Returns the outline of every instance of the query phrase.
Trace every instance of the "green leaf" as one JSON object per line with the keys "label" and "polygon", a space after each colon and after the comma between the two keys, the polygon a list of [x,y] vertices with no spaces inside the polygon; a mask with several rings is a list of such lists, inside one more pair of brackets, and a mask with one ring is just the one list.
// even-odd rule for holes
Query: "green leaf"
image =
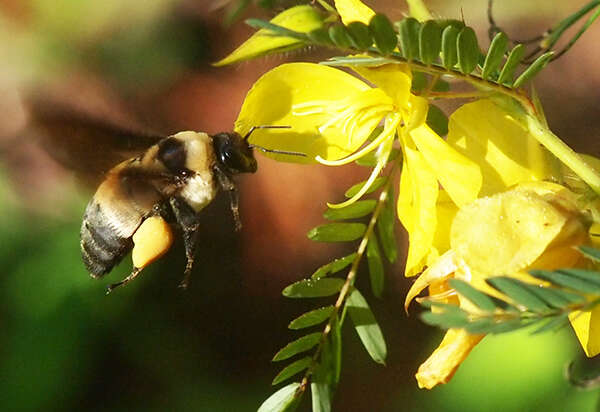
{"label": "green leaf", "polygon": [[470,322],[469,324],[465,325],[464,329],[471,334],[487,334],[493,328],[495,324],[493,318],[481,318],[483,319],[478,319]]}
{"label": "green leaf", "polygon": [[457,62],[457,39],[459,31],[455,26],[449,25],[443,30],[442,35],[442,62],[444,67],[449,70],[453,69]]}
{"label": "green leaf", "polygon": [[307,35],[310,40],[317,44],[322,45],[334,45],[329,35],[329,30],[324,27],[319,27],[308,32]]}
{"label": "green leaf", "polygon": [[391,22],[386,15],[378,13],[372,17],[369,23],[369,30],[377,48],[383,55],[388,55],[395,49],[398,41],[396,33]]}
{"label": "green leaf", "polygon": [[331,402],[333,395],[333,391],[335,380],[335,359],[336,357],[335,350],[329,337],[322,344],[319,362],[316,366],[313,372],[311,386],[313,411],[331,411]]}
{"label": "green leaf", "polygon": [[308,368],[311,364],[313,358],[307,356],[293,362],[280,371],[272,381],[272,385],[276,385],[284,381],[302,371]]}
{"label": "green leaf", "polygon": [[517,319],[513,319],[497,323],[492,327],[490,329],[488,333],[495,334],[507,333],[519,329],[529,326],[529,323],[524,321],[518,317]]}
{"label": "green leaf", "polygon": [[[281,52],[303,47],[305,42],[298,38],[282,36],[273,36],[273,31],[265,28],[261,28],[228,56],[213,64],[216,66],[221,66],[255,58],[269,54]],[[286,10],[279,14],[270,21],[271,25],[281,26],[294,32],[306,33],[323,26],[323,22],[324,16],[316,9],[307,5],[300,5]]]}
{"label": "green leaf", "polygon": [[411,87],[411,91],[414,93],[418,93],[423,91],[428,84],[428,78],[424,73],[420,72],[414,72],[413,75]]}
{"label": "green leaf", "polygon": [[496,308],[496,305],[492,299],[492,298],[485,294],[474,288],[466,282],[458,279],[450,279],[449,282],[450,286],[454,289],[461,295],[465,297],[482,310],[488,312],[494,312]]}
{"label": "green leaf", "polygon": [[503,67],[499,76],[498,81],[499,84],[512,84],[514,73],[522,58],[525,51],[525,48],[523,44],[518,44],[513,48],[508,57],[506,62]]}
{"label": "green leaf", "polygon": [[324,297],[333,295],[339,292],[344,284],[344,280],[337,278],[332,278],[322,277],[324,278],[312,279],[304,279],[288,286],[283,290],[282,294],[289,298],[301,298]]}
{"label": "green leaf", "polygon": [[450,84],[446,81],[442,80],[444,79],[439,78],[434,85],[432,90],[436,92],[446,92],[450,90]]}
{"label": "green leaf", "polygon": [[385,204],[380,213],[376,226],[384,253],[390,263],[394,263],[397,259],[397,244],[395,234],[395,209],[392,200],[394,197],[391,189]]}
{"label": "green leaf", "polygon": [[581,246],[577,249],[582,253],[588,258],[596,262],[600,262],[600,250],[591,247],[585,246]]}
{"label": "green leaf", "polygon": [[312,412],[331,412],[331,400],[333,396],[332,389],[331,385],[327,383],[323,382],[311,382],[312,406]]}
{"label": "green leaf", "polygon": [[562,309],[570,305],[585,303],[586,299],[581,295],[575,294],[564,290],[541,286],[524,284],[524,285],[529,291],[537,296],[553,308]]}
{"label": "green leaf", "polygon": [[554,55],[554,52],[547,52],[538,57],[515,81],[513,87],[518,88],[522,86],[526,82],[530,80],[542,70],[550,61]]}
{"label": "green leaf", "polygon": [[397,23],[400,46],[403,57],[408,60],[418,59],[420,57],[419,48],[419,33],[421,24],[415,18],[409,17]]}
{"label": "green leaf", "polygon": [[321,323],[328,319],[331,315],[334,310],[334,306],[330,305],[332,306],[328,306],[313,310],[303,314],[292,321],[290,323],[288,327],[290,329],[296,330],[313,326]]}
{"label": "green leaf", "polygon": [[371,287],[374,295],[379,298],[382,296],[385,282],[384,268],[378,244],[376,236],[371,235],[367,244],[367,258],[370,277]]}
{"label": "green leaf", "polygon": [[397,64],[397,61],[383,56],[379,57],[363,56],[339,56],[335,57],[332,57],[325,61],[320,62],[319,64],[335,67],[346,66],[361,66],[370,67],[379,66],[385,64]]}
{"label": "green leaf", "polygon": [[419,37],[419,44],[421,61],[428,66],[435,61],[439,56],[441,50],[442,30],[438,23],[432,19],[423,23],[420,28]]}
{"label": "green leaf", "polygon": [[561,273],[581,279],[587,281],[596,285],[600,287],[600,272],[574,268],[572,269],[560,269],[556,271]]}
{"label": "green leaf", "polygon": [[[365,195],[371,193],[377,190],[386,183],[388,177],[382,176],[377,178],[376,178],[370,188],[366,191]],[[350,198],[354,196],[364,185],[366,182],[365,180],[354,185],[348,189],[345,193],[345,197]]]}
{"label": "green leaf", "polygon": [[478,44],[476,35],[473,29],[469,27],[464,27],[459,33],[457,39],[457,51],[458,65],[462,73],[467,74],[471,73],[477,66],[481,53]]}
{"label": "green leaf", "polygon": [[344,242],[356,240],[362,237],[366,229],[366,225],[359,223],[331,223],[318,226],[310,230],[307,235],[310,240],[324,242]]}
{"label": "green leaf", "polygon": [[329,36],[330,38],[336,46],[342,49],[348,49],[352,46],[353,42],[351,37],[348,31],[344,25],[340,23],[336,23],[329,27]]}
{"label": "green leaf", "polygon": [[273,394],[259,407],[258,412],[284,412],[293,411],[298,405],[301,395],[296,397],[297,390],[300,388],[300,383],[294,382],[280,389]]}
{"label": "green leaf", "polygon": [[387,355],[387,350],[384,338],[380,328],[372,312],[364,298],[357,289],[354,289],[347,298],[346,303],[348,313],[365,348],[374,361],[381,364],[385,364],[385,360]]}
{"label": "green leaf", "polygon": [[539,327],[534,330],[531,334],[537,334],[542,333],[548,331],[552,331],[564,326],[568,324],[568,313],[563,313],[550,318]]}
{"label": "green leaf", "polygon": [[322,266],[313,273],[311,277],[313,279],[318,279],[325,276],[330,273],[336,273],[348,266],[352,263],[356,256],[356,252],[341,258],[335,260]]}
{"label": "green leaf", "polygon": [[314,332],[316,333],[309,334],[289,343],[283,348],[276,353],[272,360],[273,362],[284,360],[289,358],[295,355],[309,350],[318,344],[321,338],[322,334],[321,332]]}
{"label": "green leaf", "polygon": [[427,115],[426,123],[440,136],[445,136],[448,132],[448,119],[444,112],[436,106],[430,104],[429,109]]}
{"label": "green leaf", "polygon": [[363,217],[371,213],[374,209],[376,205],[376,200],[370,199],[368,200],[361,200],[351,204],[345,207],[337,209],[333,209],[329,208],[324,214],[323,217],[329,220],[334,220],[353,219]]}
{"label": "green leaf", "polygon": [[332,324],[331,335],[331,343],[333,370],[333,379],[336,384],[339,382],[341,373],[342,357],[342,342],[341,327],[341,323],[337,316]]}
{"label": "green leaf", "polygon": [[369,31],[369,27],[365,24],[359,21],[355,21],[350,23],[346,26],[355,47],[359,50],[363,51],[368,49],[372,44],[373,40]]}
{"label": "green leaf", "polygon": [[508,38],[504,32],[500,32],[496,34],[491,43],[487,54],[485,60],[482,71],[482,78],[487,79],[492,73],[497,71],[501,64],[508,45]]}
{"label": "green leaf", "polygon": [[539,270],[533,270],[529,272],[535,277],[549,281],[556,285],[571,289],[578,292],[600,294],[600,287],[594,282],[590,282],[563,272],[557,271],[556,272]]}
{"label": "green leaf", "polygon": [[542,313],[549,311],[550,309],[546,303],[531,292],[524,286],[522,282],[516,279],[507,277],[496,277],[485,280],[486,282],[496,289],[503,293],[516,302],[524,306],[533,312]]}
{"label": "green leaf", "polygon": [[455,328],[462,328],[469,324],[468,314],[458,307],[458,310],[444,310],[443,312],[435,313],[428,311],[421,313],[420,316],[423,322],[432,326],[440,327],[444,329]]}

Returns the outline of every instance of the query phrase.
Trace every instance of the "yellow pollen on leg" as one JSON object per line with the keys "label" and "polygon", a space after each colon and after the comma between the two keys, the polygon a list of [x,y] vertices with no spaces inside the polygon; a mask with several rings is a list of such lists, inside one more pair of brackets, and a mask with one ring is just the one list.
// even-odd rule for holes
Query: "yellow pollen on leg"
{"label": "yellow pollen on leg", "polygon": [[153,262],[165,254],[173,243],[173,234],[171,228],[165,220],[159,216],[151,216],[142,223],[133,236],[134,247],[132,251],[132,259],[134,267],[141,269]]}

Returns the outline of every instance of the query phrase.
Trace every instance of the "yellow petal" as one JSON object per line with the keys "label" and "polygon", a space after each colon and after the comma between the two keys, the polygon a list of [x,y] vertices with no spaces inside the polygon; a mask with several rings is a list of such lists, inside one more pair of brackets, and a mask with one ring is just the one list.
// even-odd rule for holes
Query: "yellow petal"
{"label": "yellow petal", "polygon": [[425,123],[409,132],[418,149],[430,166],[436,173],[437,179],[446,191],[449,196],[459,207],[476,199],[482,185],[482,177],[480,169],[478,165],[460,153],[449,145],[428,126]]}
{"label": "yellow petal", "polygon": [[483,184],[480,196],[488,195],[502,191],[515,184],[523,181],[542,180],[551,174],[551,163],[548,153],[508,111],[498,106],[489,100],[480,100],[475,102],[463,105],[450,116],[447,142],[467,157],[475,162],[480,166],[483,177]]}
{"label": "yellow petal", "polygon": [[412,74],[408,65],[404,64],[388,64],[376,67],[358,66],[351,66],[354,71],[381,89],[392,99],[397,110],[404,110],[409,108],[410,93],[412,80]]}
{"label": "yellow petal", "polygon": [[342,22],[346,25],[351,22],[356,21],[360,21],[366,24],[368,24],[375,12],[359,0],[335,0],[335,6],[342,19]]}
{"label": "yellow petal", "polygon": [[[442,253],[450,249],[450,231],[453,220],[458,210],[458,208],[448,195],[445,190],[439,190],[438,199],[436,204],[437,220],[433,246],[436,251],[440,251]],[[431,256],[431,258],[435,258],[437,256]]]}
{"label": "yellow petal", "polygon": [[409,234],[409,247],[405,270],[405,276],[413,276],[421,271],[425,263],[433,243],[437,220],[436,205],[439,189],[436,176],[420,153],[405,140],[403,145],[404,163],[400,181],[400,192],[397,205],[398,217]]}
{"label": "yellow petal", "polygon": [[[222,66],[250,59],[272,53],[281,52],[304,46],[302,41],[289,37],[284,37],[274,36],[270,30],[264,29],[260,29],[228,56],[213,64],[216,66]],[[301,5],[286,10],[279,14],[269,22],[295,31],[305,33],[323,26],[324,16],[315,9],[307,5]]]}
{"label": "yellow petal", "polygon": [[571,313],[569,317],[572,326],[578,338],[583,349],[588,357],[593,357],[600,353],[600,306],[597,306],[590,311],[579,311]]}
{"label": "yellow petal", "polygon": [[570,216],[561,209],[557,208],[533,191],[509,191],[485,198],[481,198],[461,208],[454,219],[451,230],[451,247],[473,270],[489,276],[500,275],[519,271],[535,261],[561,232]]}
{"label": "yellow petal", "polygon": [[434,282],[438,282],[447,278],[457,270],[457,266],[455,262],[453,251],[448,251],[436,260],[434,264],[429,267],[418,277],[409,290],[405,299],[405,310],[408,311],[408,308],[412,300],[417,296],[427,287]]}
{"label": "yellow petal", "polygon": [[[263,75],[254,85],[246,97],[235,125],[235,131],[243,135],[254,125],[279,125],[290,126],[290,129],[260,129],[255,131],[250,138],[251,143],[267,148],[306,153],[307,158],[282,155],[266,154],[279,160],[305,163],[314,162],[316,155],[329,160],[345,157],[360,147],[379,123],[386,113],[377,103],[389,108],[389,98],[382,92],[369,86],[357,78],[338,69],[311,63],[292,63],[279,66]],[[340,118],[340,109],[345,117]]]}
{"label": "yellow petal", "polygon": [[418,384],[420,388],[432,389],[435,385],[446,383],[450,380],[462,361],[466,358],[475,345],[480,342],[484,335],[472,335],[461,329],[449,329],[438,347],[430,356],[419,368],[416,377]]}

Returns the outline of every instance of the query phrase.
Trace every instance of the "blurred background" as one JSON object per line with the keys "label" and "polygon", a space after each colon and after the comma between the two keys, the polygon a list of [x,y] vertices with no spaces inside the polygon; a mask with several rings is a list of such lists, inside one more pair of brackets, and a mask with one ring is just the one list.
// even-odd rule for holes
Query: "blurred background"
{"label": "blurred background", "polygon": [[[232,67],[215,69],[209,64],[225,56],[252,33],[243,23],[243,17],[270,17],[294,1],[206,0],[0,0],[0,409],[9,411],[124,410],[254,411],[274,390],[269,383],[282,366],[269,362],[274,353],[297,335],[287,329],[288,321],[321,302],[299,302],[281,297],[283,286],[309,275],[318,266],[351,251],[335,246],[312,243],[304,236],[311,227],[321,223],[326,201],[340,201],[346,188],[365,177],[365,169],[281,164],[259,156],[259,173],[239,178],[243,229],[235,233],[227,196],[221,196],[203,212],[201,246],[190,288],[186,292],[177,288],[184,266],[184,252],[180,243],[132,283],[105,297],[105,286],[124,277],[132,266],[129,258],[103,280],[90,279],[80,259],[79,228],[85,205],[92,195],[94,178],[63,168],[41,147],[42,136],[29,124],[24,97],[47,94],[107,121],[167,134],[183,130],[230,131],[246,92],[261,74],[285,60],[318,60],[325,52],[264,58]],[[565,381],[565,365],[582,354],[570,329],[533,337],[522,332],[486,338],[462,366],[451,383],[428,392],[417,389],[413,374],[440,341],[442,333],[419,322],[414,312],[407,318],[401,304],[410,282],[401,277],[402,267],[389,267],[384,299],[367,295],[388,342],[389,358],[385,368],[371,362],[351,327],[344,331],[343,377],[334,402],[336,411],[597,411],[598,392],[576,390]],[[596,24],[566,56],[544,72],[536,81],[552,129],[578,150],[599,156],[600,51],[595,43],[600,31]],[[532,38],[585,3],[581,0],[562,2],[504,0],[495,6],[495,21],[515,39]],[[485,0],[428,1],[438,16],[463,19],[485,40],[488,26]],[[403,1],[364,1],[398,19],[407,8]],[[309,401],[300,409],[309,410]]]}

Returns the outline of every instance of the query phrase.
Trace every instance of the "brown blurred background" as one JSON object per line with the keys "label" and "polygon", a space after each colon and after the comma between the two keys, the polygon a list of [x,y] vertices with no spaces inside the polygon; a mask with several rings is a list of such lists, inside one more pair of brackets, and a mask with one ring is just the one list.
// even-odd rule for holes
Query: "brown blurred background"
{"label": "brown blurred background", "polygon": [[[165,134],[189,129],[214,133],[231,129],[246,92],[262,73],[287,60],[319,61],[327,51],[296,52],[217,69],[209,65],[235,48],[253,32],[243,24],[243,17],[270,17],[294,1],[252,4],[231,22],[229,17],[237,1],[167,0],[124,1],[55,0],[0,0],[0,351],[0,404],[4,410],[197,410],[238,411],[255,410],[273,390],[269,382],[283,365],[269,363],[274,352],[298,335],[285,329],[293,317],[330,300],[309,302],[284,299],[280,293],[285,285],[309,275],[320,265],[350,252],[353,247],[319,244],[308,241],[306,231],[321,222],[326,201],[340,201],[346,188],[365,177],[367,170],[357,167],[332,168],[283,164],[259,156],[259,173],[239,178],[243,229],[235,233],[226,195],[219,197],[203,214],[203,237],[191,286],[185,293],[177,288],[184,265],[181,244],[131,284],[105,298],[104,287],[125,275],[131,264],[129,259],[103,281],[90,280],[79,258],[78,233],[81,215],[93,189],[80,174],[61,167],[39,144],[41,137],[28,123],[25,97],[48,95],[108,121]],[[595,410],[597,392],[577,392],[564,381],[563,365],[581,353],[569,329],[533,338],[522,332],[484,340],[450,384],[430,392],[417,391],[413,374],[440,339],[441,333],[404,314],[401,304],[409,282],[401,277],[401,267],[388,267],[385,297],[381,301],[366,293],[386,337],[389,353],[387,368],[373,364],[350,327],[344,332],[343,376],[335,400],[335,411],[368,411],[441,410],[448,411]],[[594,26],[566,56],[551,65],[536,81],[552,129],[579,150],[598,155],[599,98],[598,26]],[[498,1],[494,12],[497,23],[516,39],[533,37],[586,2]],[[427,2],[438,16],[460,18],[476,28],[486,47],[486,0]],[[365,2],[399,20],[407,8],[401,1]],[[369,291],[363,267],[357,284]]]}

